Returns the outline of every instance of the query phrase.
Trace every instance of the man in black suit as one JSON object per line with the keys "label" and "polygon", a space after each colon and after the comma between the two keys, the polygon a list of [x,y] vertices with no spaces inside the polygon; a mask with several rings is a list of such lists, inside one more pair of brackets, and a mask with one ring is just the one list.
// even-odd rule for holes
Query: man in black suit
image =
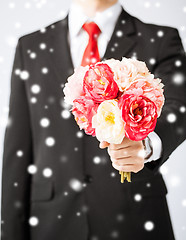
{"label": "man in black suit", "polygon": [[[170,155],[186,138],[185,89],[186,59],[181,41],[177,30],[172,28],[143,23],[122,9],[114,25],[114,29],[110,39],[105,39],[108,43],[104,53],[100,53],[102,59],[129,57],[135,57],[146,62],[151,72],[163,79],[166,99],[162,114],[158,120],[155,132],[161,140],[162,146],[161,156],[154,161],[145,162],[143,169],[132,170],[138,173],[132,174],[132,183],[121,184],[118,171],[112,167],[110,156],[106,149],[100,149],[98,141],[93,137],[85,135],[79,128],[64,101],[63,88],[68,76],[73,73],[73,68],[80,64],[81,42],[79,46],[79,52],[75,54],[77,47],[71,40],[69,32],[69,16],[41,30],[27,35],[20,38],[17,46],[12,74],[9,116],[9,124],[6,129],[4,145],[2,189],[2,240],[75,240],[102,240],[117,239],[121,240],[138,239],[147,240],[164,239],[173,240],[174,236],[166,200],[167,189],[159,170],[160,166],[168,159]],[[102,16],[108,7],[113,7],[118,1],[98,1],[86,0],[84,4],[84,9],[100,10]],[[81,1],[76,0],[76,4],[81,5]],[[113,18],[115,12],[110,11]]]}

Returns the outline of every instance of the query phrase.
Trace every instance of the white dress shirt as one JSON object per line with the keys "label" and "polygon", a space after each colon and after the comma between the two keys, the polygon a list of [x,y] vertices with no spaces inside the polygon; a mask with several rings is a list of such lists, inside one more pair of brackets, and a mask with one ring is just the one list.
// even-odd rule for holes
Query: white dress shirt
{"label": "white dress shirt", "polygon": [[[81,61],[83,57],[84,51],[88,43],[89,37],[87,32],[82,28],[83,24],[87,21],[94,21],[100,28],[101,32],[98,38],[98,48],[101,59],[104,56],[108,43],[111,37],[115,27],[118,18],[122,10],[122,6],[118,2],[105,10],[101,12],[97,12],[93,18],[88,17],[83,11],[83,9],[78,4],[72,3],[69,10],[68,22],[69,30],[69,42],[72,61],[75,69],[76,68],[81,65]],[[162,143],[160,138],[155,132],[151,132],[148,136],[150,140],[150,144],[153,150],[153,153],[150,158],[145,161],[145,163],[150,161],[159,159],[161,157],[162,147]]]}
{"label": "white dress shirt", "polygon": [[83,57],[84,51],[88,43],[89,36],[87,32],[83,29],[82,28],[83,24],[87,21],[94,21],[99,27],[101,31],[101,33],[98,38],[98,48],[101,59],[103,57],[106,50],[107,45],[111,37],[115,27],[118,18],[122,10],[121,4],[117,3],[115,4],[109,8],[102,12],[97,12],[94,18],[90,18],[84,14],[84,13],[82,9],[78,4],[72,3],[69,13],[69,38],[70,48],[72,59],[73,64],[75,68],[81,65],[81,61]]}

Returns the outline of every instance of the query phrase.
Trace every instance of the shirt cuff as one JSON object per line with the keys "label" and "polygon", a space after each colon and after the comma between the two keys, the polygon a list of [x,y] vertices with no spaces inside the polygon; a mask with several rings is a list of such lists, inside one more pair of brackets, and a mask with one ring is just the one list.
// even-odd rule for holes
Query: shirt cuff
{"label": "shirt cuff", "polygon": [[145,159],[144,163],[145,163],[157,160],[161,157],[162,153],[162,142],[159,136],[153,131],[154,132],[149,133],[148,138],[147,138],[149,141],[149,143],[152,148],[152,155],[147,159]]}

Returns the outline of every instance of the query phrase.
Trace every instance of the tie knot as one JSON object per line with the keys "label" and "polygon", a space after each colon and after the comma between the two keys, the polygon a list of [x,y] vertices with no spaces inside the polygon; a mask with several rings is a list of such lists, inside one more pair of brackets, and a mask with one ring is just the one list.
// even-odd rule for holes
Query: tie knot
{"label": "tie knot", "polygon": [[93,22],[90,22],[86,23],[82,26],[84,30],[88,33],[89,37],[93,37],[97,38],[99,35],[101,31],[97,24]]}

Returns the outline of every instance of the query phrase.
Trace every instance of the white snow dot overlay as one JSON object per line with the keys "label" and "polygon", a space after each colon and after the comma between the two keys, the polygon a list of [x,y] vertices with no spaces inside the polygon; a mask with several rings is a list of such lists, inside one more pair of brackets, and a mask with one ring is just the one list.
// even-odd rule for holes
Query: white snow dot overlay
{"label": "white snow dot overlay", "polygon": [[79,216],[82,214],[79,212],[77,212],[76,215]]}
{"label": "white snow dot overlay", "polygon": [[160,172],[164,175],[166,175],[168,172],[168,167],[164,165],[163,164],[160,168]]}
{"label": "white snow dot overlay", "polygon": [[82,131],[78,131],[76,134],[76,135],[78,138],[82,138],[83,136],[83,132]]}
{"label": "white snow dot overlay", "polygon": [[73,190],[77,192],[80,192],[81,191],[83,187],[81,182],[77,179],[71,179],[69,183],[69,184],[72,189]]}
{"label": "white snow dot overlay", "polygon": [[112,231],[111,233],[111,237],[115,239],[117,239],[119,236],[119,232],[115,230],[116,231]]}
{"label": "white snow dot overlay", "polygon": [[179,73],[175,73],[177,74],[174,74],[173,78],[173,82],[177,85],[180,85],[184,83],[184,78],[183,74]]}
{"label": "white snow dot overlay", "polygon": [[33,164],[31,165],[29,165],[27,169],[28,173],[33,174],[35,174],[37,171],[37,167]]}
{"label": "white snow dot overlay", "polygon": [[33,53],[30,53],[30,57],[31,59],[35,59],[37,55],[35,52],[31,52]]}
{"label": "white snow dot overlay", "polygon": [[116,33],[117,38],[118,37],[122,37],[123,36],[123,32],[120,30],[119,29]]}
{"label": "white snow dot overlay", "polygon": [[14,203],[14,207],[18,209],[21,208],[22,204],[20,201],[15,201]]}
{"label": "white snow dot overlay", "polygon": [[40,29],[41,34],[42,33],[45,33],[46,31],[46,27],[45,29],[44,27]]}
{"label": "white snow dot overlay", "polygon": [[151,58],[149,61],[150,64],[153,65],[157,62],[156,61],[154,58]]}
{"label": "white snow dot overlay", "polygon": [[181,106],[180,109],[180,110],[181,113],[185,113],[186,111],[186,107],[185,106]]}
{"label": "white snow dot overlay", "polygon": [[48,118],[42,118],[40,121],[40,125],[45,128],[49,126],[50,124],[50,122]]}
{"label": "white snow dot overlay", "polygon": [[18,150],[16,153],[16,154],[18,157],[22,157],[23,155],[23,151],[22,150]]}
{"label": "white snow dot overlay", "polygon": [[157,32],[157,36],[159,37],[163,37],[164,36],[164,32],[161,30]]}
{"label": "white snow dot overlay", "polygon": [[20,72],[20,78],[23,80],[27,80],[29,77],[29,72],[25,70],[24,70]]}
{"label": "white snow dot overlay", "polygon": [[47,146],[52,147],[50,146],[54,146],[55,142],[55,139],[53,137],[50,137],[46,138],[45,142]]}
{"label": "white snow dot overlay", "polygon": [[16,183],[15,181],[14,186],[17,187],[18,185],[17,181]]}
{"label": "white snow dot overlay", "polygon": [[40,49],[44,50],[45,48],[46,50],[46,44],[45,43],[41,43],[40,45]]}
{"label": "white snow dot overlay", "polygon": [[[71,104],[66,103],[63,98],[60,102],[61,105],[64,109],[69,110],[71,109]],[[62,89],[64,86],[64,84],[61,84]]]}
{"label": "white snow dot overlay", "polygon": [[138,202],[142,200],[142,195],[140,194],[135,194],[134,196],[134,200]]}
{"label": "white snow dot overlay", "polygon": [[32,84],[31,91],[33,94],[38,94],[40,91],[40,86],[38,84],[34,84],[33,86]]}
{"label": "white snow dot overlay", "polygon": [[48,68],[47,67],[43,67],[41,71],[43,74],[47,74],[48,72]]}
{"label": "white snow dot overlay", "polygon": [[185,207],[186,207],[186,200],[185,198],[182,202],[182,206]]}
{"label": "white snow dot overlay", "polygon": [[111,172],[110,176],[111,174],[111,177],[115,177],[116,176],[115,172]]}
{"label": "white snow dot overlay", "polygon": [[122,214],[118,214],[116,217],[117,221],[121,222],[122,221],[124,220],[124,215]]}
{"label": "white snow dot overlay", "polygon": [[182,63],[180,60],[176,60],[175,62],[175,66],[178,67],[179,67],[183,64]]}
{"label": "white snow dot overlay", "polygon": [[155,40],[156,39],[152,38],[149,40],[153,43]]}
{"label": "white snow dot overlay", "polygon": [[161,4],[158,2],[156,2],[155,5],[158,9],[159,8]]}
{"label": "white snow dot overlay", "polygon": [[33,97],[30,99],[31,103],[33,103],[33,104],[37,102],[37,98]]}
{"label": "white snow dot overlay", "polygon": [[150,231],[152,231],[154,228],[154,223],[152,221],[148,221],[146,222],[145,222],[144,226],[145,230]]}
{"label": "white snow dot overlay", "polygon": [[47,178],[52,176],[53,173],[51,169],[49,168],[45,168],[43,171],[43,173],[44,177],[48,177]]}
{"label": "white snow dot overlay", "polygon": [[181,181],[181,180],[179,176],[171,176],[171,178],[169,180],[170,184],[172,187],[176,187],[180,185]]}
{"label": "white snow dot overlay", "polygon": [[39,222],[38,218],[34,216],[33,216],[29,218],[29,224],[32,226],[37,226]]}
{"label": "white snow dot overlay", "polygon": [[151,4],[149,3],[151,2],[145,2],[144,5],[145,8],[149,8]]}
{"label": "white snow dot overlay", "polygon": [[102,159],[98,156],[96,156],[93,158],[93,162],[96,164],[100,164],[101,160]]}
{"label": "white snow dot overlay", "polygon": [[177,119],[176,115],[173,113],[169,113],[167,116],[167,121],[171,123],[174,123]]}
{"label": "white snow dot overlay", "polygon": [[62,118],[66,119],[70,118],[71,114],[70,111],[65,109],[65,111],[64,109],[61,113]]}
{"label": "white snow dot overlay", "polygon": [[20,75],[21,71],[20,69],[15,69],[14,73],[15,71],[15,75]]}

